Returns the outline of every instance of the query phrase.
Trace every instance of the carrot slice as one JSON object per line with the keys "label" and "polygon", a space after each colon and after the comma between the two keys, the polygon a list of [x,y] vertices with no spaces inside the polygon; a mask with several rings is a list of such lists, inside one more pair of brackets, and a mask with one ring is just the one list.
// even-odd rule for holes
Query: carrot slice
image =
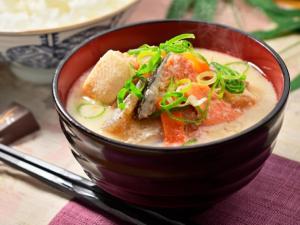
{"label": "carrot slice", "polygon": [[[184,129],[184,123],[180,121],[175,120],[169,117],[168,113],[164,112],[161,115],[161,119],[164,135],[164,143],[168,145],[177,144],[183,144],[185,141],[186,137]],[[178,112],[173,112],[173,115],[177,117],[182,117],[182,112],[176,111]]]}
{"label": "carrot slice", "polygon": [[209,70],[209,65],[207,63],[200,59],[196,56],[193,54],[189,52],[185,52],[187,53],[183,53],[184,57],[191,61],[193,65],[193,67],[195,71],[195,72],[199,73]]}
{"label": "carrot slice", "polygon": [[214,125],[225,122],[229,122],[234,120],[238,118],[242,113],[242,111],[236,108],[234,108],[228,103],[221,100],[212,100],[210,104],[206,120],[203,123],[203,125]]}

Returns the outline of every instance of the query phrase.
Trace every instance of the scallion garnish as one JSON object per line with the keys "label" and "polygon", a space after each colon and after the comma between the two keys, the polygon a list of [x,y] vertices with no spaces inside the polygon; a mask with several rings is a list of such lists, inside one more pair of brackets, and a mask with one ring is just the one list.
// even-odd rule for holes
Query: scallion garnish
{"label": "scallion garnish", "polygon": [[183,92],[167,92],[163,97],[161,102],[160,105],[163,111],[164,110],[168,110],[172,109],[176,107],[187,100],[187,98],[185,97]]}
{"label": "scallion garnish", "polygon": [[[142,64],[142,66],[137,70],[136,74],[137,76],[141,76],[145,74],[154,72],[160,63],[162,59],[161,54],[161,53],[160,49],[153,51],[151,56],[147,63]],[[143,54],[143,52],[140,52],[140,54]],[[147,53],[150,54],[150,52]]]}
{"label": "scallion garnish", "polygon": [[[196,35],[188,33],[187,34],[183,34],[176,36],[165,42],[160,44],[159,46],[152,46],[145,44],[136,49],[130,49],[127,53],[130,55],[135,55],[139,63],[141,64],[139,68],[135,73],[134,79],[144,79],[143,75],[147,74],[152,73],[157,69],[160,64],[162,60],[162,53],[170,53],[168,52],[181,53],[192,49],[192,44],[188,41],[184,39],[194,39]],[[133,93],[135,95],[139,98],[143,97],[142,93],[145,86],[139,88],[135,88],[135,84],[133,82],[133,78],[130,78],[125,84],[118,94],[117,99],[117,104],[120,109],[124,109],[125,107],[124,100],[129,93]]]}
{"label": "scallion garnish", "polygon": [[176,90],[177,86],[174,80],[174,77],[171,77],[169,85],[167,89],[167,92],[172,92]]}
{"label": "scallion garnish", "polygon": [[187,146],[197,143],[198,140],[195,138],[193,138],[188,140],[181,146]]}
{"label": "scallion garnish", "polygon": [[192,86],[192,81],[190,79],[186,78],[182,79],[176,82],[177,90],[184,93],[190,90]]}
{"label": "scallion garnish", "polygon": [[94,119],[99,117],[105,112],[106,108],[103,106],[96,103],[92,104],[94,103],[84,102],[86,103],[81,103],[77,108],[78,113],[83,117],[87,119]]}
{"label": "scallion garnish", "polygon": [[230,92],[236,94],[244,93],[243,92],[245,88],[246,73],[248,69],[247,68],[244,72],[240,73],[235,70],[231,69],[228,65],[222,65],[216,62],[212,62],[211,64],[214,68],[217,74],[217,78],[216,83],[217,81],[216,89],[220,88],[220,90],[219,95],[223,96],[225,89]]}
{"label": "scallion garnish", "polygon": [[197,75],[196,79],[198,84],[201,85],[210,85],[216,82],[217,78],[217,76],[215,72],[211,71],[207,71],[203,72]]}
{"label": "scallion garnish", "polygon": [[[170,118],[174,120],[182,122],[186,124],[191,124],[200,125],[202,123],[203,119],[203,112],[200,108],[199,112],[197,109],[198,116],[197,114],[197,118],[193,119],[183,118],[185,117],[179,117],[175,116],[172,112],[172,110],[166,110],[167,113]],[[175,109],[177,108],[173,109],[173,110],[177,110]]]}
{"label": "scallion garnish", "polygon": [[117,99],[117,104],[119,108],[123,110],[125,109],[125,105],[124,100],[126,96],[129,92],[129,89],[124,87],[118,92]]}
{"label": "scallion garnish", "polygon": [[164,50],[167,52],[181,53],[184,52],[188,51],[192,48],[192,44],[188,41],[184,39],[192,39],[196,38],[194,34],[191,34],[187,33],[189,34],[182,34],[175,37],[169,40],[164,43],[159,44],[159,48]]}
{"label": "scallion garnish", "polygon": [[[194,124],[198,125],[202,123],[207,117],[211,101],[214,93],[215,93],[218,98],[223,98],[225,90],[235,94],[238,94],[243,92],[245,88],[246,73],[248,70],[248,64],[244,64],[247,66],[241,73],[231,68],[232,65],[237,64],[242,64],[245,62],[234,62],[223,65],[216,62],[212,62],[211,65],[214,69],[214,71],[207,71],[200,74],[196,77],[197,83],[199,85],[210,86],[210,90],[207,96],[203,98],[196,101],[191,97],[195,97],[191,95],[186,98],[185,94],[189,89],[189,85],[191,86],[193,82],[188,79],[184,79],[174,82],[174,79],[171,79],[167,92],[164,95],[161,102],[161,110],[167,112],[170,118],[179,121],[189,124]],[[197,116],[194,120],[180,117],[176,117],[172,112],[172,110],[176,110],[191,105],[197,112]],[[205,107],[203,109],[202,104],[205,103]]]}

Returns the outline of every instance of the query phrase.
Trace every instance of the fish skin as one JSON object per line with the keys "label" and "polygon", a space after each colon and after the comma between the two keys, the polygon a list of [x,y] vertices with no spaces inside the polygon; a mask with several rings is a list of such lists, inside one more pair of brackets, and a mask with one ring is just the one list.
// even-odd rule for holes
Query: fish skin
{"label": "fish skin", "polygon": [[170,54],[164,58],[162,62],[158,68],[154,73],[154,75],[150,78],[147,86],[144,92],[144,96],[142,100],[140,102],[137,109],[137,118],[141,120],[147,118],[156,111],[156,102],[161,93],[165,91],[169,82],[168,82],[170,78],[169,76],[164,76],[163,71],[164,67],[170,56]]}

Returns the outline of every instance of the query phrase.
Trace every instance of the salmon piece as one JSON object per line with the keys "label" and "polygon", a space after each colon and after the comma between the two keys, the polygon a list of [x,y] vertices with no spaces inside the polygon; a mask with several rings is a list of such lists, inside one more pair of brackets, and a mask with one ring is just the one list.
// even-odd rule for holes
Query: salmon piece
{"label": "salmon piece", "polygon": [[208,111],[207,118],[204,120],[202,124],[205,125],[215,125],[220,123],[229,122],[234,120],[238,118],[242,113],[242,111],[240,109],[232,107],[231,104],[228,103],[224,101],[216,99],[215,99],[211,101]]}
{"label": "salmon piece", "polygon": [[207,70],[209,70],[209,65],[205,62],[204,62],[197,57],[191,53],[183,53],[181,54],[173,54],[168,61],[165,68],[165,72],[167,76],[173,76],[177,79],[189,78],[193,81],[195,81],[198,74]]}
{"label": "salmon piece", "polygon": [[200,99],[204,97],[207,97],[210,90],[209,86],[203,86],[195,84],[193,84],[191,88],[192,89],[190,89],[186,92],[186,96],[188,96],[192,95],[196,97],[198,99]]}
{"label": "salmon piece", "polygon": [[[183,122],[175,120],[169,117],[168,113],[164,112],[161,115],[161,120],[163,129],[164,139],[164,143],[168,145],[178,144],[182,144],[184,143],[186,139],[185,130],[185,126]],[[183,117],[182,112],[176,111],[178,112],[173,112],[173,115],[177,117]]]}

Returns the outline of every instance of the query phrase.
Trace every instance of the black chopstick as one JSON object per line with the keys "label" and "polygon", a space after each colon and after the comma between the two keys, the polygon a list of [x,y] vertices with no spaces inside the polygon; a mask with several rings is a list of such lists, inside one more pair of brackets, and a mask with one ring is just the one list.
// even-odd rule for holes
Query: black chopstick
{"label": "black chopstick", "polygon": [[67,179],[73,182],[89,188],[95,188],[96,185],[94,183],[87,179],[69,171],[54,165],[41,160],[33,157],[21,152],[16,150],[13,148],[6,145],[0,143],[0,147],[1,151],[12,156],[30,164],[34,165],[42,169],[51,173],[59,176],[65,179]]}
{"label": "black chopstick", "polygon": [[148,209],[126,203],[114,197],[95,186],[95,184],[88,180],[64,169],[48,163],[41,160],[20,152],[10,147],[0,143],[0,159],[11,166],[24,172],[36,178],[61,191],[70,194],[80,200],[92,206],[95,206],[103,211],[116,217],[124,221],[139,225],[152,224],[158,225],[171,224],[177,225],[192,224],[191,222],[178,220],[162,214],[153,210]]}

